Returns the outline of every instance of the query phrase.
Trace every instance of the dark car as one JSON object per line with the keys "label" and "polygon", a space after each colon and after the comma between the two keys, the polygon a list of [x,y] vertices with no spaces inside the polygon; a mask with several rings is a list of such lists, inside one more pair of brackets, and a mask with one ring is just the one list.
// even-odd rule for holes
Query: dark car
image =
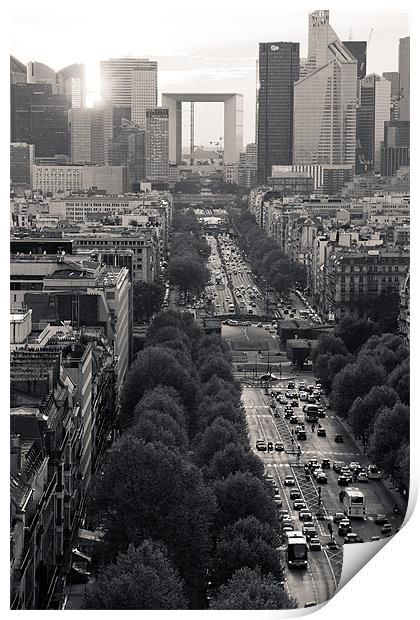
{"label": "dark car", "polygon": [[284,415],[285,420],[286,419],[290,419],[293,415],[294,414],[290,411],[286,411]]}
{"label": "dark car", "polygon": [[302,521],[312,521],[312,514],[309,510],[305,509],[304,509],[299,512],[299,519]]}
{"label": "dark car", "polygon": [[289,495],[290,499],[294,500],[298,499],[301,499],[301,495],[299,490],[297,489],[291,489]]}
{"label": "dark car", "polygon": [[327,433],[326,434],[326,429],[322,427],[319,427],[317,431],[317,436],[322,437],[326,437]]}
{"label": "dark car", "polygon": [[275,445],[275,451],[278,452],[284,451],[284,445],[282,443],[278,442],[276,442]]}
{"label": "dark car", "polygon": [[293,508],[294,510],[298,510],[300,511],[306,508],[306,502],[302,499],[295,499],[293,503]]}
{"label": "dark car", "polygon": [[299,402],[296,400],[292,400],[291,402],[291,406],[293,407],[297,407],[299,406]]}
{"label": "dark car", "polygon": [[330,459],[323,459],[321,462],[321,468],[324,469],[329,469],[331,468],[331,464]]}
{"label": "dark car", "polygon": [[316,476],[316,480],[318,484],[327,484],[328,480],[326,474],[324,473],[320,473]]}
{"label": "dark car", "polygon": [[289,383],[288,381],[287,388],[288,390],[293,389],[295,389],[295,383],[291,381]]}
{"label": "dark car", "polygon": [[291,424],[297,424],[299,422],[299,418],[297,416],[293,415],[292,415],[289,420]]}
{"label": "dark car", "polygon": [[307,438],[307,434],[305,430],[298,430],[297,434],[297,438],[300,440],[306,440]]}
{"label": "dark car", "polygon": [[318,551],[322,549],[321,543],[318,537],[316,536],[312,537],[308,540],[309,548],[312,551]]}
{"label": "dark car", "polygon": [[259,451],[267,451],[267,445],[265,441],[257,441],[256,444],[256,449]]}
{"label": "dark car", "polygon": [[375,519],[375,524],[380,525],[387,523],[387,518],[386,514],[377,514],[376,518]]}
{"label": "dark car", "polygon": [[348,533],[344,538],[344,544],[359,543],[364,541],[355,533]]}
{"label": "dark car", "polygon": [[381,534],[388,536],[390,536],[392,532],[392,525],[389,523],[384,523],[381,529]]}
{"label": "dark car", "polygon": [[344,439],[342,435],[340,434],[336,434],[335,438],[335,442],[338,443],[344,443]]}
{"label": "dark car", "polygon": [[341,486],[348,486],[352,481],[351,479],[344,475],[340,475],[337,480],[338,485]]}
{"label": "dark car", "polygon": [[344,519],[339,523],[338,530],[338,535],[343,536],[347,535],[348,533],[352,532],[352,526],[350,520],[346,519]]}
{"label": "dark car", "polygon": [[324,409],[321,407],[319,407],[318,410],[318,417],[320,418],[324,418],[326,417],[326,413]]}

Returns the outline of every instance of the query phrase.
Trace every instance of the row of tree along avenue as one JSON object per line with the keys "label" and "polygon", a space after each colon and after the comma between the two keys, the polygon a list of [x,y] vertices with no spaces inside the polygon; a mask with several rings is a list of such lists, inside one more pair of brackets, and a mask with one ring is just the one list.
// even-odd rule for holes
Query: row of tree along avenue
{"label": "row of tree along avenue", "polygon": [[361,439],[368,453],[386,476],[391,476],[405,496],[409,486],[409,353],[406,343],[400,336],[390,333],[380,333],[377,323],[363,319],[355,320],[347,317],[338,324],[333,334],[324,335],[319,338],[317,347],[313,352],[314,373],[319,379],[329,395],[330,403],[340,417],[348,421],[356,436]]}
{"label": "row of tree along avenue", "polygon": [[171,242],[171,248],[168,266],[166,272],[166,276],[171,284],[179,287],[181,291],[186,292],[190,291],[194,289],[199,293],[209,279],[209,273],[206,266],[210,251],[205,238],[200,236],[200,227],[193,210],[191,209],[184,213],[181,211],[175,211],[173,223],[173,234]]}
{"label": "row of tree along avenue", "polygon": [[97,579],[85,596],[84,607],[108,609],[279,609],[296,607],[283,588],[283,568],[278,548],[280,544],[280,524],[271,486],[267,482],[261,460],[251,451],[247,434],[245,413],[241,401],[241,386],[234,380],[229,347],[219,335],[204,335],[190,314],[168,311],[157,314],[148,331],[144,350],[140,352],[132,366],[123,389],[120,414],[121,436],[107,454],[101,470],[94,476],[88,517],[103,534]]}
{"label": "row of tree along avenue", "polygon": [[280,294],[288,294],[290,288],[306,284],[306,272],[302,264],[292,261],[280,248],[277,242],[267,235],[266,231],[258,226],[253,215],[245,209],[241,211],[231,211],[231,217],[234,228],[238,233],[238,244],[249,256],[253,272],[259,276],[265,278],[266,282]]}

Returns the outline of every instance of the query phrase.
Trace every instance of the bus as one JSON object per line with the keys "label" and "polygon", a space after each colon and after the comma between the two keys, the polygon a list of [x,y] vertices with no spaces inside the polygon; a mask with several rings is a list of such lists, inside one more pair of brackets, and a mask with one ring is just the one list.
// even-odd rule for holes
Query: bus
{"label": "bus", "polygon": [[355,487],[349,487],[345,489],[344,494],[343,502],[344,512],[348,518],[360,518],[364,519],[366,514],[366,500],[363,492],[359,488]]}
{"label": "bus", "polygon": [[301,531],[292,531],[287,533],[287,548],[286,552],[287,558],[287,564],[289,568],[307,568],[308,564],[308,549],[304,535]]}

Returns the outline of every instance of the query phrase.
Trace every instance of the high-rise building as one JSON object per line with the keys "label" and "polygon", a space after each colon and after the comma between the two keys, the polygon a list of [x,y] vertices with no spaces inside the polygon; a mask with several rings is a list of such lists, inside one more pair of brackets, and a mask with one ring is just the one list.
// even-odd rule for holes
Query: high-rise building
{"label": "high-rise building", "polygon": [[387,177],[393,176],[399,168],[410,166],[410,121],[398,121],[392,120],[385,123],[384,130],[384,138],[383,145],[381,149],[381,175]]}
{"label": "high-rise building", "polygon": [[406,37],[399,40],[399,88],[400,102],[399,107],[400,111],[399,115],[399,119],[403,121],[410,121],[410,37]]}
{"label": "high-rise building", "polygon": [[355,41],[351,40],[349,41],[344,41],[343,43],[347,49],[353,56],[357,62],[357,77],[359,80],[363,79],[366,75],[366,71],[367,61],[366,57],[367,47],[367,41]]}
{"label": "high-rise building", "polygon": [[25,65],[18,60],[14,56],[10,55],[10,84],[22,83],[26,83],[27,77],[27,73]]}
{"label": "high-rise building", "polygon": [[35,157],[53,157],[57,155],[68,155],[69,149],[68,116],[69,103],[65,96],[53,93],[53,88],[51,84],[11,84],[11,142],[22,142],[35,145]]}
{"label": "high-rise building", "polygon": [[169,182],[169,109],[157,107],[156,108],[148,109],[146,115],[146,176],[148,181],[156,181]]}
{"label": "high-rise building", "polygon": [[92,163],[92,108],[71,108],[68,114],[70,141],[70,155],[72,164],[77,164]]}
{"label": "high-rise building", "polygon": [[157,107],[157,62],[142,58],[118,58],[100,62],[102,100],[120,106],[129,107],[131,111],[131,120],[144,129],[146,124],[146,109]]}
{"label": "high-rise building", "polygon": [[309,15],[308,70],[307,76],[296,82],[294,88],[294,136],[293,164],[355,164],[356,138],[357,74],[357,61],[341,42],[329,24],[329,11],[317,11]]}
{"label": "high-rise building", "polygon": [[33,84],[50,84],[54,94],[64,95],[67,99],[71,107],[80,108],[85,106],[85,66],[82,64],[74,64],[64,68],[57,72],[50,67],[42,63],[35,61],[27,62],[27,82]]}
{"label": "high-rise building", "polygon": [[391,83],[391,109],[390,114],[391,120],[398,120],[399,118],[400,97],[399,94],[399,72],[385,72],[381,75]]}
{"label": "high-rise building", "polygon": [[85,70],[85,66],[82,64],[74,64],[59,70],[58,75],[62,77],[63,93],[70,102],[72,108],[84,108],[86,104]]}
{"label": "high-rise building", "polygon": [[34,145],[22,143],[11,143],[10,148],[10,171],[11,189],[29,190],[32,186],[32,168],[34,164]]}
{"label": "high-rise building", "polygon": [[299,78],[299,43],[283,42],[259,43],[259,86],[257,95],[258,141],[257,145],[258,157],[258,182],[263,185],[271,174],[272,165],[286,165],[292,163],[293,151],[293,106],[294,84]]}
{"label": "high-rise building", "polygon": [[384,138],[384,126],[385,122],[390,120],[391,84],[388,80],[375,74],[372,74],[365,77],[361,82],[360,105],[357,112],[357,136],[358,146],[357,169],[357,173],[370,172],[380,172],[380,165],[381,148]]}

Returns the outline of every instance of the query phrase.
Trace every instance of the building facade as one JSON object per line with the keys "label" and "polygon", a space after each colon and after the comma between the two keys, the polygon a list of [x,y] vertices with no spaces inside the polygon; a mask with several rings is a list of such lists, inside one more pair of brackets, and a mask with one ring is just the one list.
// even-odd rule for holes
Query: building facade
{"label": "building facade", "polygon": [[404,121],[410,121],[410,37],[406,37],[399,40],[399,55],[398,59],[399,71],[399,93],[400,97],[399,108],[399,120]]}
{"label": "building facade", "polygon": [[285,165],[292,164],[293,158],[293,124],[294,84],[299,78],[299,43],[277,42],[259,44],[258,80],[259,84],[257,94],[257,115],[258,131],[257,154],[258,169],[257,176],[258,184],[264,184],[271,173],[273,165]]}
{"label": "building facade", "polygon": [[146,127],[146,176],[148,181],[159,181],[169,183],[169,112],[167,108],[155,108],[147,110]]}
{"label": "building facade", "polygon": [[317,11],[309,15],[309,41],[308,64],[310,70],[304,78],[295,83],[294,92],[294,135],[293,164],[348,164],[355,165],[356,141],[356,110],[358,90],[357,79],[357,61],[341,42],[329,24],[329,11]]}
{"label": "building facade", "polygon": [[67,193],[74,191],[88,190],[92,188],[96,188],[111,194],[120,194],[124,192],[126,188],[126,171],[124,167],[120,166],[90,166],[86,165],[48,166],[44,166],[34,165],[32,169],[32,178],[33,176],[32,188],[37,191],[54,194]]}
{"label": "building facade", "polygon": [[70,105],[65,96],[60,94],[54,94],[52,84],[11,84],[11,142],[24,142],[35,146],[35,157],[53,157],[57,155],[69,155],[68,112]]}
{"label": "building facade", "polygon": [[379,173],[381,164],[381,149],[384,138],[384,129],[385,123],[390,121],[391,99],[391,83],[386,79],[375,74],[372,74],[365,77],[361,82],[361,86],[360,105],[357,112],[357,129],[358,151],[357,164],[356,169],[359,174],[369,172],[374,172]]}
{"label": "building facade", "polygon": [[11,143],[10,148],[10,172],[11,190],[28,190],[32,188],[32,174],[34,162],[34,145],[22,143]]}

